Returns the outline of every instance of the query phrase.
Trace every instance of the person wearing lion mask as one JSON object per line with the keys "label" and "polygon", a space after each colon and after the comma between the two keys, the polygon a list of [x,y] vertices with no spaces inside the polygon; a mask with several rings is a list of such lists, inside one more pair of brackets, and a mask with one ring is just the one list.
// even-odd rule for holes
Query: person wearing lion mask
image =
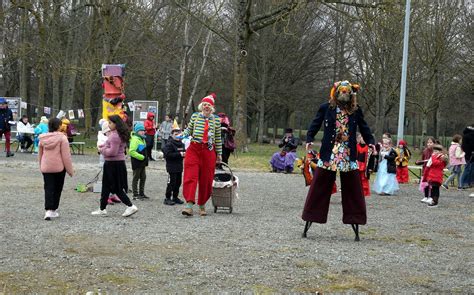
{"label": "person wearing lion mask", "polygon": [[316,114],[307,131],[306,149],[311,151],[314,138],[323,126],[323,136],[319,159],[317,165],[305,203],[302,218],[306,223],[302,237],[307,237],[307,233],[312,223],[326,223],[329,208],[331,191],[336,178],[336,174],[339,170],[341,182],[341,192],[344,224],[351,224],[356,236],[354,240],[359,241],[359,225],[365,225],[367,220],[366,206],[357,163],[357,148],[356,133],[358,129],[366,143],[373,149],[374,139],[364,118],[363,113],[356,99],[356,94],[360,87],[356,84],[352,84],[347,81],[339,81],[334,84],[330,94],[329,102],[322,104]]}

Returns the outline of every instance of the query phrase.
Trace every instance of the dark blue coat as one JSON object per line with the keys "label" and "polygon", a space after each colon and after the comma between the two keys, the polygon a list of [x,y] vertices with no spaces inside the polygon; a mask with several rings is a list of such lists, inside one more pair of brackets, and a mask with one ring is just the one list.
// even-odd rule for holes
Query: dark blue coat
{"label": "dark blue coat", "polygon": [[10,131],[11,127],[8,121],[13,121],[13,116],[12,111],[8,108],[4,108],[6,109],[0,109],[0,130],[5,131]]}
{"label": "dark blue coat", "polygon": [[[332,153],[332,148],[333,148],[336,135],[336,108],[331,108],[329,103],[323,103],[320,107],[308,129],[306,142],[312,142],[323,124],[324,122],[324,132],[320,154],[320,158],[324,161],[329,161]],[[374,139],[368,126],[364,119],[363,112],[359,106],[356,111],[349,116],[349,137],[350,159],[352,161],[356,161],[357,156],[356,137],[357,127],[359,127],[359,132],[361,133],[364,140],[367,144],[374,144]]]}

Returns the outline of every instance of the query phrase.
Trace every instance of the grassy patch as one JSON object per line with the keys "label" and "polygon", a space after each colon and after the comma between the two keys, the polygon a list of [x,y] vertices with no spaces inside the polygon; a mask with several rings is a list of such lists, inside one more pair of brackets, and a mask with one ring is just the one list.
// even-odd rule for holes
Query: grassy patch
{"label": "grassy patch", "polygon": [[370,236],[375,234],[376,233],[376,229],[374,228],[367,228],[360,232],[361,235],[365,235]]}
{"label": "grassy patch", "polygon": [[442,233],[442,234],[452,236],[452,237],[461,239],[466,238],[463,235],[459,234],[456,230],[452,229],[444,229],[439,232]]}
{"label": "grassy patch", "polygon": [[273,294],[277,292],[277,290],[271,287],[259,284],[258,285],[254,285],[252,288],[254,293],[260,295],[262,295]]}
{"label": "grassy patch", "polygon": [[322,294],[322,289],[317,286],[314,287],[310,286],[301,286],[303,287],[298,287],[294,289],[295,292],[302,293],[307,293]]}
{"label": "grassy patch", "polygon": [[316,260],[303,260],[295,262],[295,266],[298,268],[304,269],[305,268],[317,268],[321,269],[323,268],[327,268],[327,264],[324,263],[324,262]]}
{"label": "grassy patch", "polygon": [[323,279],[329,280],[329,283],[320,288],[325,292],[338,292],[353,291],[357,291],[370,292],[374,287],[367,281],[358,277],[346,274],[338,273],[328,273],[323,275]]}
{"label": "grassy patch", "polygon": [[431,239],[419,236],[410,236],[406,238],[403,241],[406,243],[418,245],[418,246],[423,247],[434,244],[433,243],[433,240]]}
{"label": "grassy patch", "polygon": [[[281,150],[278,145],[272,144],[249,144],[249,152],[245,153],[239,152],[234,154],[230,156],[229,161],[231,167],[241,169],[248,169],[260,171],[270,171],[270,166],[269,162],[271,158],[274,153]],[[297,152],[298,157],[302,157],[304,154],[303,147],[299,145]]]}
{"label": "grassy patch", "polygon": [[128,276],[118,275],[114,273],[110,273],[102,275],[101,274],[100,279],[101,281],[105,281],[114,285],[128,285],[128,286],[135,283],[135,279],[131,277]]}
{"label": "grassy patch", "polygon": [[426,287],[430,287],[435,281],[429,277],[425,276],[411,276],[405,280],[410,284]]}

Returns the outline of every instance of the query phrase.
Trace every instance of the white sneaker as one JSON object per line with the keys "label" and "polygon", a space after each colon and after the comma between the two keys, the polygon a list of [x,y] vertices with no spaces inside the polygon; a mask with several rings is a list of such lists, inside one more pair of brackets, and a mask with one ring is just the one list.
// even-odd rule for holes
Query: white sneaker
{"label": "white sneaker", "polygon": [[135,205],[131,205],[133,206],[127,207],[127,208],[123,214],[122,215],[123,217],[127,217],[132,215],[138,211],[138,209]]}
{"label": "white sneaker", "polygon": [[102,210],[100,208],[97,210],[92,212],[91,214],[93,215],[102,216],[106,216],[107,214],[107,213],[106,209]]}
{"label": "white sneaker", "polygon": [[59,213],[55,210],[54,210],[52,211],[51,212],[52,216],[50,217],[54,218],[58,218],[59,217]]}
{"label": "white sneaker", "polygon": [[433,204],[433,199],[432,198],[428,198],[426,202],[424,203],[427,203],[429,205]]}
{"label": "white sneaker", "polygon": [[468,196],[470,197],[474,197],[474,193],[472,193]]}
{"label": "white sneaker", "polygon": [[44,218],[44,220],[51,220],[52,217],[53,219],[53,211],[51,210],[46,210]]}
{"label": "white sneaker", "polygon": [[421,198],[421,202],[426,203],[428,200],[427,196],[426,198],[425,196],[422,200]]}

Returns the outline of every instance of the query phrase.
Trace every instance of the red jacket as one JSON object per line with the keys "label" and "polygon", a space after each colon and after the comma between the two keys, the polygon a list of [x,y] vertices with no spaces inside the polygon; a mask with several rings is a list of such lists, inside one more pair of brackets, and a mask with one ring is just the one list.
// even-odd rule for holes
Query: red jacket
{"label": "red jacket", "polygon": [[145,134],[148,135],[154,136],[156,131],[156,130],[154,127],[154,120],[155,114],[151,112],[148,112],[147,114],[147,118],[144,122]]}
{"label": "red jacket", "polygon": [[443,171],[446,166],[446,162],[443,159],[443,154],[433,154],[431,157],[431,165],[426,172],[427,173],[426,180],[429,182],[436,182],[440,184],[443,183],[443,175],[444,177]]}

